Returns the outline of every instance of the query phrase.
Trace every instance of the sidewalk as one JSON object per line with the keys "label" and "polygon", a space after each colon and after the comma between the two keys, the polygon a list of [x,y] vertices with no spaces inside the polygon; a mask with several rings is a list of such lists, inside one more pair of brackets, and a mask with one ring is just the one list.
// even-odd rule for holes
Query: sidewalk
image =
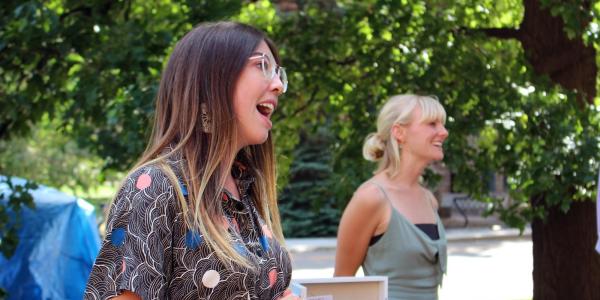
{"label": "sidewalk", "polygon": [[[455,299],[468,300],[520,300],[532,298],[533,284],[532,276],[533,264],[531,229],[527,227],[521,236],[519,230],[497,225],[503,223],[492,220],[477,220],[473,218],[471,227],[460,227],[464,222],[448,223],[444,220],[448,242],[448,270],[444,280],[444,284],[440,291],[439,298],[445,300]],[[334,273],[336,238],[309,238],[285,239],[292,259],[293,269],[292,279],[313,278],[332,278]],[[362,268],[358,268],[356,276],[364,276]]]}
{"label": "sidewalk", "polygon": [[[482,226],[461,228],[451,227],[446,229],[446,237],[449,243],[458,242],[463,242],[473,240],[508,239],[525,238],[532,236],[530,227],[526,227],[522,235],[521,236],[518,229],[503,227],[499,225],[493,225],[491,226]],[[298,253],[319,250],[330,250],[336,248],[336,237],[331,237],[329,238],[292,238],[286,239],[286,245],[289,251],[293,253]]]}

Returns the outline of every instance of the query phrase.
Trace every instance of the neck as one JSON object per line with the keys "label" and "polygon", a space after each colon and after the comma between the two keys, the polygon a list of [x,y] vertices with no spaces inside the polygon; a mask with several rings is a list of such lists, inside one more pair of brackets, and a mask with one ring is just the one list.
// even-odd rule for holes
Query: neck
{"label": "neck", "polygon": [[402,155],[399,169],[397,173],[392,177],[387,177],[392,181],[407,187],[410,188],[414,187],[419,186],[419,181],[421,176],[428,164],[424,162],[420,162],[414,158],[409,158]]}
{"label": "neck", "polygon": [[224,188],[231,193],[237,198],[239,196],[236,182],[232,175],[232,171],[231,168],[226,168],[226,165],[221,164],[221,170],[222,174],[225,174],[225,177]]}
{"label": "neck", "polygon": [[225,181],[224,188],[231,193],[234,197],[239,199],[240,198],[236,182],[231,174],[231,172],[228,172]]}

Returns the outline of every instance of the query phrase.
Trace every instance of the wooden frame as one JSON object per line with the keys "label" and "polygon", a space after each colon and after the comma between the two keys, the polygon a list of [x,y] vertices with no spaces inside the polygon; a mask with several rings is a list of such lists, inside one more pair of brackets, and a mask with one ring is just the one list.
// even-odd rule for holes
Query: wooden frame
{"label": "wooden frame", "polygon": [[303,300],[339,300],[350,299],[373,300],[387,300],[388,296],[388,280],[386,276],[367,276],[363,277],[343,276],[345,277],[321,278],[299,279],[294,279],[291,284],[292,292],[298,296]]}

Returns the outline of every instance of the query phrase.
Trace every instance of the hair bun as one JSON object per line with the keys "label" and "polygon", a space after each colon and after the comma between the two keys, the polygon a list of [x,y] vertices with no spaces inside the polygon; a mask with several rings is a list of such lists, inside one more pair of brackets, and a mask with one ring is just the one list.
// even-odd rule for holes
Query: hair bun
{"label": "hair bun", "polygon": [[385,145],[384,141],[381,138],[377,133],[370,133],[366,138],[363,147],[363,157],[367,160],[372,161],[376,161],[382,158],[384,153]]}

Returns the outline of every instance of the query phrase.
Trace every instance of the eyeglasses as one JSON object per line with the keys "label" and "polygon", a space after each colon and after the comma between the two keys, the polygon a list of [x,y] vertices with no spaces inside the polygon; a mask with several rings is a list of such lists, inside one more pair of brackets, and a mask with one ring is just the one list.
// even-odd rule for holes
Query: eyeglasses
{"label": "eyeglasses", "polygon": [[256,59],[260,59],[260,67],[263,74],[266,79],[270,81],[274,79],[276,74],[282,83],[283,87],[282,93],[285,93],[287,91],[288,83],[287,75],[284,67],[279,66],[272,57],[264,53],[253,53],[256,54],[248,58],[251,60]]}

